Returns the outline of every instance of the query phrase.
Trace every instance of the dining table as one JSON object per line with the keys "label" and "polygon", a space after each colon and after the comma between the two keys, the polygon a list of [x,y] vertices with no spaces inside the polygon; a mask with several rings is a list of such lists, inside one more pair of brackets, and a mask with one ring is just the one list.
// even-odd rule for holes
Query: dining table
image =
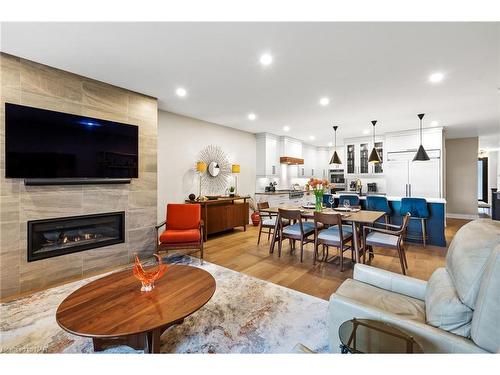
{"label": "dining table", "polygon": [[[359,227],[363,225],[373,225],[378,220],[385,215],[385,212],[379,211],[364,210],[357,208],[351,208],[349,209],[343,207],[339,208],[323,208],[320,213],[331,214],[341,214],[342,222],[352,225],[353,239],[353,246],[355,258],[355,262],[359,264],[361,247],[359,235],[360,232]],[[281,205],[278,207],[272,207],[259,210],[272,215],[279,215],[279,209],[294,210],[299,210],[301,213],[301,217],[305,219],[313,219],[315,210],[311,208],[305,208],[301,206]],[[278,228],[279,220],[276,220],[274,231],[271,242],[269,252],[273,254],[276,240],[279,240]]]}

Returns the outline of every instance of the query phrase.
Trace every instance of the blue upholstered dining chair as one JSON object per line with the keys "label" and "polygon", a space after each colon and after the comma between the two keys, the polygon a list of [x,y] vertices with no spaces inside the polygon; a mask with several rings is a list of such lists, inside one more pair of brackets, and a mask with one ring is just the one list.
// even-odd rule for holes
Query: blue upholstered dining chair
{"label": "blue upholstered dining chair", "polygon": [[357,194],[341,194],[339,197],[339,207],[341,207],[344,205],[344,201],[349,201],[350,206],[359,206],[360,202],[359,197]]}
{"label": "blue upholstered dining chair", "polygon": [[[301,253],[300,257],[300,261],[303,262],[304,245],[308,243],[314,242],[314,237],[309,237],[315,233],[315,224],[311,222],[303,221],[300,210],[289,210],[280,208],[278,216],[278,229],[279,233],[278,246],[278,256],[281,257],[282,241],[285,239],[289,239],[292,253],[295,249],[295,241],[299,240]],[[288,225],[286,224],[294,222],[294,224]]]}
{"label": "blue upholstered dining chair", "polygon": [[366,197],[366,209],[372,211],[386,212],[384,216],[386,224],[390,222],[389,218],[392,212],[387,199],[385,196],[377,195],[370,195]]}
{"label": "blue upholstered dining chair", "polygon": [[419,220],[421,224],[422,238],[422,242],[424,247],[426,247],[426,221],[430,215],[428,210],[427,203],[426,199],[422,198],[416,198],[410,197],[406,198],[402,198],[401,202],[400,215],[403,216],[410,212],[410,220]]}

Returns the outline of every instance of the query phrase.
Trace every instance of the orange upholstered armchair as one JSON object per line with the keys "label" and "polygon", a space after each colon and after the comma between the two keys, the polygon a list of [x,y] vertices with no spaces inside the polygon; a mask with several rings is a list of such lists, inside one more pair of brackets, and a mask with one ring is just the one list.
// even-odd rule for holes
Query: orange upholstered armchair
{"label": "orange upholstered armchair", "polygon": [[[157,253],[164,251],[186,249],[195,249],[190,254],[200,251],[200,260],[203,260],[203,222],[201,219],[201,206],[198,204],[168,204],[167,207],[166,221],[156,226],[158,238],[157,245]],[[165,225],[165,229],[160,235],[159,229]]]}

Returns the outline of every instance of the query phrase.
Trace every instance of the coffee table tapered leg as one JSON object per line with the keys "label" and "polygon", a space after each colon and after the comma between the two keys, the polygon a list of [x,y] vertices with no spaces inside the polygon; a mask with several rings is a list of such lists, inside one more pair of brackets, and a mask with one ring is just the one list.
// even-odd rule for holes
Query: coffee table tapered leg
{"label": "coffee table tapered leg", "polygon": [[162,332],[162,328],[157,328],[147,333],[147,343],[148,341],[147,353],[150,353],[155,354],[160,353],[160,337]]}

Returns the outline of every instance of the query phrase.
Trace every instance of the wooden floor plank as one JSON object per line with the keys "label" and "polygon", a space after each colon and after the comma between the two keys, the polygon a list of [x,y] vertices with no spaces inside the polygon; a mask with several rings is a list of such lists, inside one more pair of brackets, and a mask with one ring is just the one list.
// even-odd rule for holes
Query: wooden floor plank
{"label": "wooden floor plank", "polygon": [[[339,264],[319,263],[313,266],[313,248],[312,244],[305,245],[304,262],[300,264],[300,249],[291,254],[288,243],[284,243],[282,256],[278,257],[277,251],[273,254],[269,254],[269,243],[266,236],[262,236],[260,245],[257,245],[258,228],[250,226],[247,231],[239,230],[211,237],[205,245],[205,260],[257,278],[271,282],[327,300],[331,295],[345,279],[352,277],[352,267],[347,260],[345,272],[340,272]],[[419,245],[407,245],[408,275],[422,279],[427,280],[436,268],[443,267],[445,263],[446,247],[428,246],[424,248]],[[373,266],[399,273],[401,272],[399,260],[394,252],[379,248],[375,248],[376,257],[372,262]],[[448,219],[446,230],[447,243],[449,244],[454,235],[460,227],[468,222],[468,220]],[[347,251],[344,255],[349,259],[350,255]]]}

